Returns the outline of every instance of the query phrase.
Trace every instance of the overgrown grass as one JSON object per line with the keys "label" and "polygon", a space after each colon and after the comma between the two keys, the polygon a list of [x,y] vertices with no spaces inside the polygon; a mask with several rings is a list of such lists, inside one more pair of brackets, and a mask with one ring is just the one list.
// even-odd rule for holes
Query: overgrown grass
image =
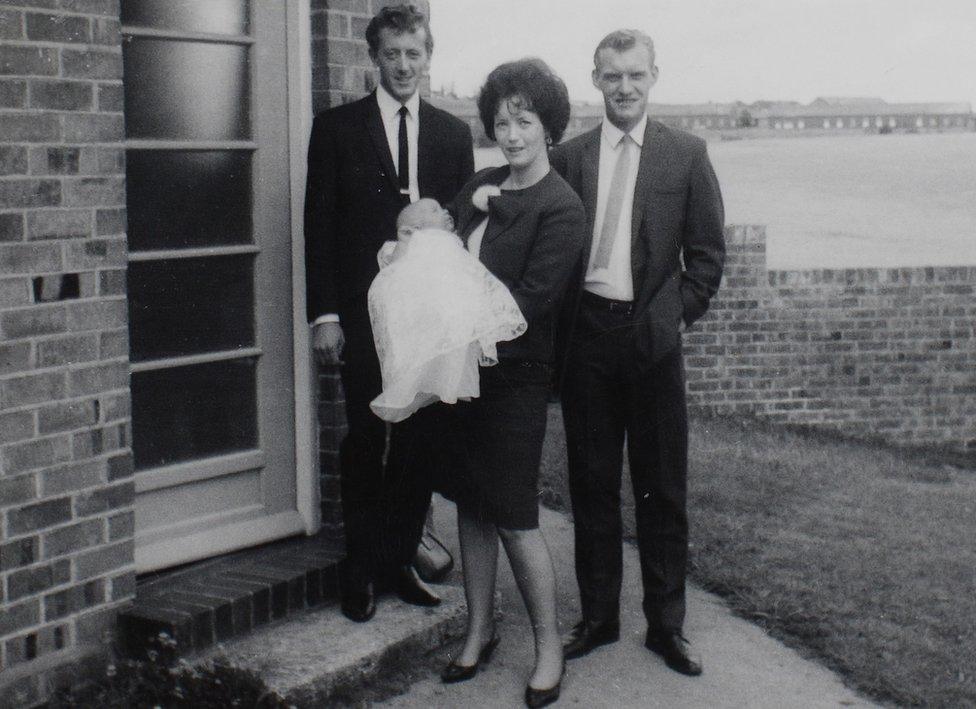
{"label": "overgrown grass", "polygon": [[[780,430],[745,421],[710,419],[693,421],[689,481],[689,511],[692,528],[691,576],[702,586],[725,597],[734,610],[840,672],[854,686],[877,699],[906,706],[960,707],[976,706],[976,473],[880,446]],[[546,501],[565,509],[567,498],[563,478],[561,424],[556,416],[549,433],[544,474]]]}

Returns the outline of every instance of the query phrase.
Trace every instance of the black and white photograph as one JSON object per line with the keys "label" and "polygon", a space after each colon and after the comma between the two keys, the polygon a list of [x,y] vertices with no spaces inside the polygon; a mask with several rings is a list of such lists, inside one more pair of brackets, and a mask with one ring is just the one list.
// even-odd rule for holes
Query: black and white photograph
{"label": "black and white photograph", "polygon": [[683,709],[976,708],[976,2],[968,0],[67,0],[0,0],[0,708],[28,709],[595,707]]}

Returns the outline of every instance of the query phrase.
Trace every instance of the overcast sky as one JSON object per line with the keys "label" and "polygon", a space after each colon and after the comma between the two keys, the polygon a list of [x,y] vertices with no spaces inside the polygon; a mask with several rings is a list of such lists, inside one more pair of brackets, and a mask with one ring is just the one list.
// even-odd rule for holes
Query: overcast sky
{"label": "overcast sky", "polygon": [[759,99],[810,101],[818,96],[877,96],[892,102],[927,101],[964,101],[976,104],[976,0],[430,0],[432,31],[436,42],[430,77],[433,89],[454,87],[459,95],[475,95],[488,71],[502,61],[532,55],[545,59],[565,80],[574,99],[596,102],[601,98],[589,82],[593,46],[609,31],[622,26],[643,29],[655,40],[660,76],[650,100],[665,103],[752,101]]}

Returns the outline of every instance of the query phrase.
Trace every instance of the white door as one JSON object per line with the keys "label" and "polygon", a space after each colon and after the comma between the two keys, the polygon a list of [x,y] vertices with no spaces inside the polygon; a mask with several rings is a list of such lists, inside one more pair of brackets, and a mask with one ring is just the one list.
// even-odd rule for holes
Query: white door
{"label": "white door", "polygon": [[285,2],[261,0],[122,0],[128,208],[130,338],[133,448],[136,468],[136,562],[139,572],[175,565],[306,530],[296,500],[291,171],[289,157],[288,34]]}

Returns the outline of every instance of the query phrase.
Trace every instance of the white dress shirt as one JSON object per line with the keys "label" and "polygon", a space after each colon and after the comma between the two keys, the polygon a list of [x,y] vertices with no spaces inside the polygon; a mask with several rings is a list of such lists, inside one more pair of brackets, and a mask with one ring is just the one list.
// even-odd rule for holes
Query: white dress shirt
{"label": "white dress shirt", "polygon": [[[394,167],[399,170],[399,127],[400,119],[399,110],[404,104],[408,111],[406,118],[408,137],[409,182],[410,202],[417,202],[420,198],[418,176],[419,105],[420,101],[419,93],[415,92],[406,103],[402,104],[389,93],[382,85],[377,85],[376,97]],[[339,322],[338,313],[327,313],[316,318],[312,326],[329,322]],[[398,172],[391,177],[396,180]]]}
{"label": "white dress shirt", "polygon": [[387,91],[382,85],[378,85],[376,93],[380,112],[394,166],[399,176],[399,155],[398,146],[400,117],[399,112],[401,106],[406,106],[408,112],[406,118],[408,140],[409,181],[410,201],[415,202],[420,200],[418,178],[418,168],[419,108],[420,98],[416,91],[406,103],[402,104],[391,95]]}
{"label": "white dress shirt", "polygon": [[647,119],[646,114],[628,134],[637,146],[631,159],[626,181],[626,189],[608,266],[604,268],[594,268],[593,263],[607,207],[611,182],[623,144],[624,133],[604,117],[601,133],[596,213],[594,223],[590,258],[583,288],[597,295],[614,300],[629,301],[634,299],[631,258],[633,199]]}

